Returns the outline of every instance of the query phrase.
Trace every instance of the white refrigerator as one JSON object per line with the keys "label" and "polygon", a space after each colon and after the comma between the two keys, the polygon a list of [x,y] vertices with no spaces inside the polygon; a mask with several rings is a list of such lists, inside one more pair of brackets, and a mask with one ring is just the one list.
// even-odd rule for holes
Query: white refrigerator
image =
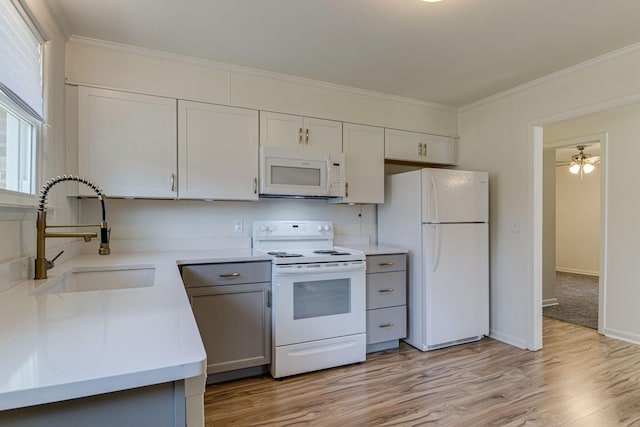
{"label": "white refrigerator", "polygon": [[408,334],[405,341],[420,350],[425,351],[477,340],[489,334],[488,184],[488,173],[480,172],[427,168],[388,176],[385,182],[385,203],[378,206],[378,243],[409,249],[408,282]]}

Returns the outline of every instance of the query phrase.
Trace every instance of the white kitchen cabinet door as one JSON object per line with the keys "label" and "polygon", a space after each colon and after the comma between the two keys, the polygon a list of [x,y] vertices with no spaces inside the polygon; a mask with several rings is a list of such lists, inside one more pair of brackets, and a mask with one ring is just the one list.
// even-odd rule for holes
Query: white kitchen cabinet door
{"label": "white kitchen cabinet door", "polygon": [[260,111],[260,145],[269,146],[304,147],[304,121],[303,117],[299,116],[262,111]]}
{"label": "white kitchen cabinet door", "polygon": [[342,122],[270,112],[260,111],[260,145],[269,146],[300,147],[339,153],[342,149]]}
{"label": "white kitchen cabinet door", "polygon": [[316,150],[323,150],[338,153],[342,151],[343,134],[342,133],[343,122],[305,117],[304,120],[305,129],[304,136],[305,147]]}
{"label": "white kitchen cabinet door", "polygon": [[[107,197],[127,197],[176,198],[175,182],[177,162],[176,155],[176,100],[172,99],[80,86],[78,90],[78,170],[80,174],[100,187]],[[96,195],[88,186],[79,186],[79,195]]]}
{"label": "white kitchen cabinet door", "polygon": [[342,198],[342,202],[349,203],[384,203],[384,129],[377,127],[343,123],[343,149],[346,159],[346,196]]}
{"label": "white kitchen cabinet door", "polygon": [[452,165],[456,164],[456,143],[455,138],[391,129],[385,129],[385,159],[403,161],[435,164]]}
{"label": "white kitchen cabinet door", "polygon": [[257,200],[258,154],[258,111],[249,109],[186,101],[178,101],[178,177],[179,199]]}

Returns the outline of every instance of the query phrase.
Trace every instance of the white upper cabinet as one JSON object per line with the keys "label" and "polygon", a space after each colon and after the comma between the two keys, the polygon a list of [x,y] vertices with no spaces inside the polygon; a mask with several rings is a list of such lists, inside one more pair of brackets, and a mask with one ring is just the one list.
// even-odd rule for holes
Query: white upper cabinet
{"label": "white upper cabinet", "polygon": [[343,123],[343,149],[346,159],[346,195],[342,198],[342,202],[349,203],[384,203],[384,128],[345,123]]}
{"label": "white upper cabinet", "polygon": [[391,129],[385,129],[385,159],[412,162],[417,162],[435,164],[452,165],[456,164],[456,140],[452,137],[439,136],[413,132]]}
{"label": "white upper cabinet", "polygon": [[258,111],[254,110],[188,101],[178,101],[178,176],[179,198],[200,199],[257,200],[258,154]]}
{"label": "white upper cabinet", "polygon": [[[93,182],[101,188],[107,197],[133,197],[176,198],[175,182],[177,161],[176,156],[176,100],[172,99],[86,87],[78,87],[78,136],[79,174]],[[79,195],[96,195],[91,189],[85,186],[79,186]]]}
{"label": "white upper cabinet", "polygon": [[342,152],[342,122],[269,112],[260,111],[260,145],[271,146],[302,147],[333,152]]}

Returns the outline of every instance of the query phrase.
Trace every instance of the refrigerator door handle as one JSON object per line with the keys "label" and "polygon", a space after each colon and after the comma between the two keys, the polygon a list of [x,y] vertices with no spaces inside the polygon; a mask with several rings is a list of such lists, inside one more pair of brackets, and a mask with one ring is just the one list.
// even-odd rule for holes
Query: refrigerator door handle
{"label": "refrigerator door handle", "polygon": [[434,250],[432,258],[432,272],[436,271],[439,265],[441,249],[441,224],[431,224],[435,228],[434,241],[435,241]]}
{"label": "refrigerator door handle", "polygon": [[439,204],[438,197],[437,188],[434,176],[432,174],[430,178],[431,179],[432,191],[432,195],[434,210],[434,222],[439,223]]}

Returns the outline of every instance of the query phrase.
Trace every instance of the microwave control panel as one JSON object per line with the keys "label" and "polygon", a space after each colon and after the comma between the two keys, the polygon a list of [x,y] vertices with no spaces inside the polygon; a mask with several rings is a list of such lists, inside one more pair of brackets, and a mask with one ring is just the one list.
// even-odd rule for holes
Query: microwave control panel
{"label": "microwave control panel", "polygon": [[345,184],[346,180],[345,173],[345,163],[344,156],[340,155],[341,159],[336,159],[332,156],[330,160],[330,196],[345,196]]}

